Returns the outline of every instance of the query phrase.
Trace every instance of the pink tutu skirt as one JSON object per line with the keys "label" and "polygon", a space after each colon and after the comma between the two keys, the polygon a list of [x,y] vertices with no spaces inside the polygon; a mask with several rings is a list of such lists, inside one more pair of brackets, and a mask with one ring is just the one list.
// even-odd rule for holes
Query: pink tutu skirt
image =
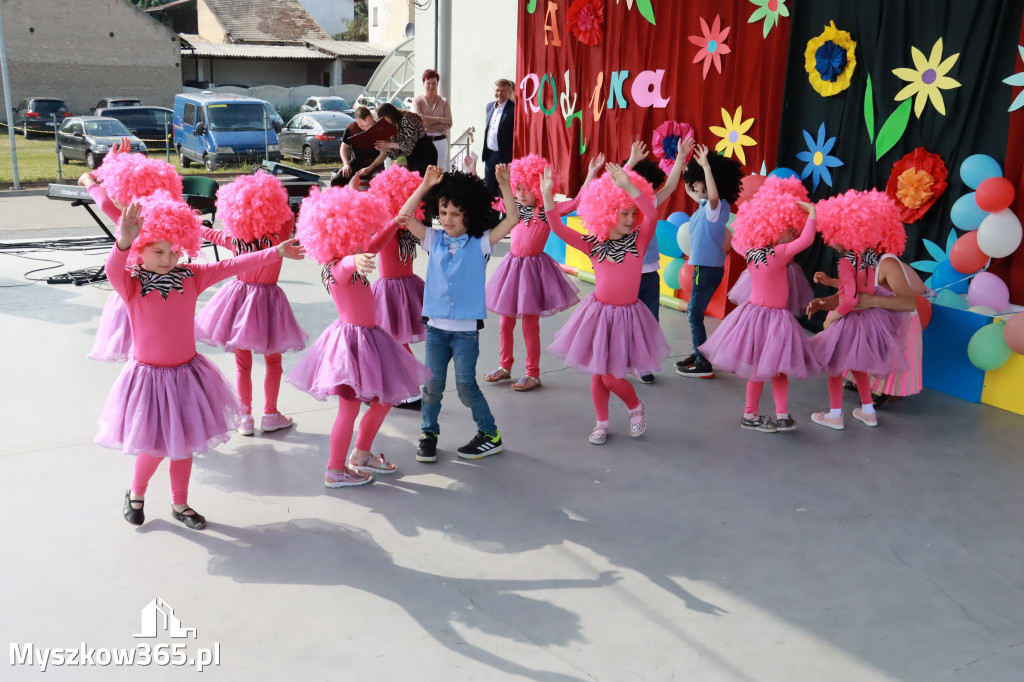
{"label": "pink tutu skirt", "polygon": [[877,308],[847,313],[811,340],[812,350],[822,364],[822,371],[829,376],[841,376],[847,371],[861,371],[874,376],[886,376],[895,371],[907,370],[904,346],[908,315]]}
{"label": "pink tutu skirt", "polygon": [[336,320],[320,336],[285,377],[287,381],[320,401],[332,394],[349,400],[368,401],[375,399],[388,403],[401,402],[420,395],[420,386],[431,375],[430,371],[381,327],[365,327]]}
{"label": "pink tutu skirt", "polygon": [[[789,291],[786,308],[796,317],[805,316],[807,306],[814,297],[813,291],[810,284],[802,270],[796,263],[790,262],[787,266],[787,276]],[[738,306],[749,301],[752,291],[752,281],[748,270],[744,270],[728,293],[728,299]]]}
{"label": "pink tutu skirt", "polygon": [[144,454],[175,459],[185,459],[227,441],[229,431],[234,429],[240,406],[231,387],[213,363],[198,353],[190,362],[172,367],[160,367],[141,363],[133,358],[129,359],[111,390],[99,420],[99,431],[94,441],[103,446],[122,450],[127,454]]}
{"label": "pink tutu skirt", "polygon": [[670,351],[660,326],[648,308],[638,300],[628,305],[618,306],[601,303],[592,292],[581,301],[566,324],[557,332],[549,350],[567,365],[580,371],[596,375],[607,374],[621,378],[630,373],[639,376],[656,372]]}
{"label": "pink tutu skirt", "polygon": [[501,315],[516,318],[526,315],[549,316],[578,304],[580,290],[572,283],[550,255],[542,253],[535,256],[520,257],[510,254],[503,259],[486,285],[486,309]]}
{"label": "pink tutu skirt", "polygon": [[715,367],[731,372],[749,381],[766,382],[780,374],[805,379],[818,374],[822,366],[811,348],[810,341],[790,311],[782,308],[768,308],[748,302],[730,312],[700,350]]}
{"label": "pink tutu skirt", "polygon": [[259,284],[232,280],[220,289],[204,307],[196,318],[196,338],[204,343],[230,351],[247,350],[264,355],[302,350],[309,337],[298,324],[284,292],[277,284]]}
{"label": "pink tutu skirt", "polygon": [[424,280],[415,274],[403,277],[381,278],[374,281],[371,288],[374,297],[375,317],[376,324],[389,333],[401,344],[416,343],[425,340],[425,326],[422,320],[422,309],[424,289]]}
{"label": "pink tutu skirt", "polygon": [[101,314],[93,346],[87,357],[96,360],[108,362],[122,362],[133,356],[133,339],[127,309],[122,298],[115,292],[108,297]]}

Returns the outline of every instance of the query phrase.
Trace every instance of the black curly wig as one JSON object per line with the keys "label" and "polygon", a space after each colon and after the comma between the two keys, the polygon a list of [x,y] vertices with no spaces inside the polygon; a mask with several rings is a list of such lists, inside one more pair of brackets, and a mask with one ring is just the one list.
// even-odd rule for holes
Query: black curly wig
{"label": "black curly wig", "polygon": [[427,217],[431,222],[439,216],[439,204],[452,205],[464,212],[464,222],[469,237],[481,237],[486,231],[495,227],[500,221],[500,214],[492,208],[492,198],[483,179],[473,174],[457,171],[445,172],[442,180],[428,191],[424,198],[424,209]]}
{"label": "black curly wig", "polygon": [[[737,160],[723,156],[717,152],[708,151],[708,160],[720,198],[731,205],[735,204],[741,189],[741,182],[744,175],[741,164]],[[695,158],[691,158],[683,172],[682,179],[686,185],[692,187],[694,182],[706,183],[704,171]]]}
{"label": "black curly wig", "polygon": [[[639,161],[634,165],[632,170],[649,182],[654,190],[658,191],[667,179],[667,175],[660,167],[660,166],[649,159],[645,158]],[[620,164],[625,167],[629,159]]]}

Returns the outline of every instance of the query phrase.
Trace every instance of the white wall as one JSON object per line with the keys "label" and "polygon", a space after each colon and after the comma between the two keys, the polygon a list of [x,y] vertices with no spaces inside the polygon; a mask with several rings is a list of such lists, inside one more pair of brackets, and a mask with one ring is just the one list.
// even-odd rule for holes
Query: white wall
{"label": "white wall", "polygon": [[333,35],[345,31],[354,17],[354,0],[299,0],[329,35]]}
{"label": "white wall", "polygon": [[[394,48],[405,39],[404,31],[408,23],[414,22],[411,0],[368,0],[368,34],[369,42],[384,45],[389,48]],[[374,22],[375,13],[377,19],[376,26]],[[490,4],[490,0],[482,4]]]}

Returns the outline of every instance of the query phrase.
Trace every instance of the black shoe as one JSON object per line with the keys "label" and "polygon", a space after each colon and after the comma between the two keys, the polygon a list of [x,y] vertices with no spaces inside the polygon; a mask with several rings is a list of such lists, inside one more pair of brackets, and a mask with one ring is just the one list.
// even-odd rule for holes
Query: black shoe
{"label": "black shoe", "polygon": [[130,489],[126,491],[123,513],[125,519],[132,525],[138,526],[144,523],[145,517],[143,507],[137,509],[132,506],[132,502],[139,503],[144,506],[144,500],[131,500],[130,495]]}
{"label": "black shoe", "polygon": [[398,409],[411,410],[420,411],[422,406],[422,400],[418,398],[412,401],[400,403],[395,404],[394,407]]}
{"label": "black shoe", "polygon": [[675,362],[675,367],[677,371],[693,365],[695,364],[696,358],[693,353],[684,359]]}
{"label": "black shoe", "polygon": [[889,400],[890,396],[886,394],[879,394],[873,396],[873,403],[874,407],[878,408]]}
{"label": "black shoe", "polygon": [[686,367],[676,369],[676,373],[682,376],[697,378],[714,378],[714,371],[712,365],[706,361],[698,361],[694,364]]}
{"label": "black shoe", "polygon": [[783,418],[777,418],[775,422],[777,430],[781,432],[796,430],[796,423],[794,419],[790,417],[785,417]]}
{"label": "black shoe", "polygon": [[853,391],[855,392],[859,390],[855,382],[851,381],[847,379],[843,379],[843,389]]}
{"label": "black shoe", "polygon": [[759,415],[752,418],[745,417],[741,418],[741,428],[750,430],[754,430],[766,433],[775,433],[778,429],[776,425],[770,418],[763,415]]}
{"label": "black shoe", "polygon": [[503,452],[503,444],[499,430],[494,437],[490,436],[479,430],[472,440],[465,445],[457,449],[459,457],[465,459],[478,459]]}
{"label": "black shoe", "polygon": [[656,383],[655,375],[651,374],[645,374],[640,377],[640,381],[644,384],[652,384]]}
{"label": "black shoe", "polygon": [[430,432],[424,432],[419,436],[418,446],[415,457],[418,462],[436,462],[437,456],[436,452],[438,439],[437,434]]}
{"label": "black shoe", "polygon": [[[181,512],[175,511],[172,505],[172,517],[176,520],[180,521],[188,528],[197,530],[202,529],[206,526],[206,519],[190,507],[188,507]],[[186,512],[192,511],[192,514],[186,514]]]}

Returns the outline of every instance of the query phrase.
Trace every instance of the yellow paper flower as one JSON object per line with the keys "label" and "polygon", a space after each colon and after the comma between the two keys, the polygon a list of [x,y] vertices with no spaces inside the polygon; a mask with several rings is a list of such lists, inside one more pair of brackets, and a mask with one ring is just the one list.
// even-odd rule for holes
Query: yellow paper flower
{"label": "yellow paper flower", "polygon": [[914,112],[919,119],[929,98],[939,114],[945,115],[945,108],[941,90],[961,87],[959,82],[946,76],[959,56],[959,52],[942,61],[942,38],[939,38],[933,46],[930,57],[926,60],[923,53],[915,47],[911,48],[915,69],[901,68],[893,69],[893,73],[901,79],[910,82],[895,96],[895,101],[902,101],[916,94]]}
{"label": "yellow paper flower", "polygon": [[855,52],[856,42],[852,40],[850,33],[836,29],[834,21],[830,21],[830,25],[825,27],[822,34],[808,41],[805,53],[805,68],[808,74],[810,83],[816,92],[825,97],[836,95],[849,87],[856,64]]}
{"label": "yellow paper flower", "polygon": [[742,121],[742,106],[738,106],[732,118],[723,107],[722,112],[724,127],[718,126],[710,126],[710,131],[721,138],[715,147],[715,151],[719,152],[728,158],[734,154],[741,164],[745,164],[745,157],[743,146],[753,146],[757,144],[755,140],[745,134],[752,126],[754,122],[753,118]]}

